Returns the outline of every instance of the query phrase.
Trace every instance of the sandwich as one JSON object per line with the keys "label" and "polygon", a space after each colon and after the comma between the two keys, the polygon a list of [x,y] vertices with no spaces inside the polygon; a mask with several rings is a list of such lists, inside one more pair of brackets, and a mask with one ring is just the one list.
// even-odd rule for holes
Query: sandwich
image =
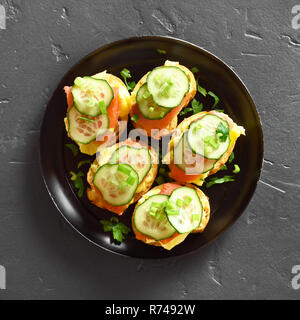
{"label": "sandwich", "polygon": [[[131,105],[130,102],[130,95],[126,86],[122,80],[115,76],[104,71],[93,76],[76,77],[72,86],[65,86],[64,90],[66,94],[68,108],[66,116],[64,120],[66,129],[68,135],[79,147],[81,152],[90,155],[94,155],[100,146],[105,146],[110,145],[116,142],[122,130],[119,126],[119,120],[127,121]],[[126,126],[122,126],[124,129]]]}
{"label": "sandwich", "polygon": [[130,113],[135,128],[141,129],[144,134],[152,137],[158,139],[173,132],[177,125],[177,117],[181,110],[186,107],[195,95],[197,90],[196,83],[193,73],[187,68],[181,65],[177,62],[173,62],[167,60],[163,66],[157,67],[143,76],[136,85],[131,96],[131,103],[132,107]]}
{"label": "sandwich", "polygon": [[176,182],[172,183],[166,183],[155,187],[145,194],[141,198],[137,203],[132,216],[132,228],[137,239],[149,245],[158,246],[170,250],[185,240],[190,233],[196,233],[203,232],[209,222],[210,214],[210,207],[208,198],[200,189],[193,185],[189,184],[182,184]]}
{"label": "sandwich", "polygon": [[100,154],[91,165],[87,175],[87,180],[90,186],[87,190],[88,199],[96,206],[117,214],[122,215],[129,205],[139,200],[151,187],[157,175],[158,163],[158,158],[157,154],[153,148],[138,142],[128,139],[109,147],[101,149]]}
{"label": "sandwich", "polygon": [[170,171],[169,176],[176,181],[187,183],[193,183],[199,186],[203,184],[206,177],[219,171],[227,161],[234,149],[236,142],[240,135],[245,135],[245,131],[243,127],[236,124],[229,116],[224,113],[212,110],[214,111],[204,111],[187,118],[182,121],[176,129],[169,143],[168,151],[163,160],[163,162],[169,165]]}

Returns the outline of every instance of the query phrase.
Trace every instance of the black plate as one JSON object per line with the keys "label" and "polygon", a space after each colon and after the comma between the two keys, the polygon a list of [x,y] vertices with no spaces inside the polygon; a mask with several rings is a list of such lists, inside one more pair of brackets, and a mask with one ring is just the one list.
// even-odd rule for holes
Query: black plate
{"label": "black plate", "polygon": [[[62,215],[80,234],[98,246],[115,253],[138,258],[162,258],[181,255],[191,252],[201,247],[214,239],[231,225],[241,214],[251,199],[260,175],[263,153],[263,139],[260,119],[250,95],[245,86],[235,73],[222,61],[210,53],[190,43],[173,38],[152,36],[130,38],[109,44],[95,51],[84,58],[78,63],[63,77],[48,104],[41,128],[40,151],[42,172],[46,186],[51,198]],[[152,68],[163,64],[166,59],[177,61],[190,68],[196,66],[200,71],[198,75],[200,85],[214,92],[220,99],[219,107],[225,110],[237,124],[245,126],[247,137],[242,136],[238,141],[234,151],[235,155],[234,163],[238,163],[242,170],[236,177],[236,181],[202,189],[210,197],[211,209],[211,219],[205,231],[201,234],[189,235],[185,241],[170,251],[158,247],[148,246],[130,236],[121,244],[114,242],[109,234],[104,232],[98,219],[107,219],[114,215],[90,204],[85,195],[82,199],[78,198],[69,181],[69,174],[70,170],[77,171],[78,162],[89,157],[82,154],[74,158],[71,152],[63,145],[69,141],[66,135],[63,119],[66,112],[66,99],[62,87],[73,84],[75,76],[92,75],[106,69],[117,76],[124,67],[129,69],[135,81]],[[119,219],[129,226],[132,212],[134,205]],[[213,101],[206,97],[204,103],[207,110]],[[159,54],[157,49],[166,50],[167,54]],[[218,175],[231,174],[223,170]],[[80,169],[87,172],[88,165]]]}

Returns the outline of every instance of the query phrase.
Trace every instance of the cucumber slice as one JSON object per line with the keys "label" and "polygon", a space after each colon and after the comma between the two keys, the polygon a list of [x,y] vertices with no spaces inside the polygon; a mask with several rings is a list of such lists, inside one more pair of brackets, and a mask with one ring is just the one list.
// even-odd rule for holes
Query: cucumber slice
{"label": "cucumber slice", "polygon": [[171,202],[176,210],[179,211],[177,215],[167,213],[169,212],[166,210],[167,217],[171,225],[176,229],[178,233],[186,233],[190,232],[199,227],[201,222],[203,209],[202,204],[198,195],[195,189],[188,187],[179,187],[172,192],[169,198],[169,202]]}
{"label": "cucumber slice", "polygon": [[94,186],[98,189],[102,196],[105,201],[114,206],[121,206],[129,203],[132,199],[138,186],[138,175],[134,169],[130,165],[124,164],[105,164],[99,168],[95,174],[93,181]]}
{"label": "cucumber slice", "polygon": [[[218,160],[228,150],[230,143],[230,137],[229,133],[230,131],[228,123],[226,121],[215,115],[207,114],[200,119],[192,123],[188,131],[188,142],[193,152],[201,155],[208,159],[213,159]],[[218,132],[218,129],[220,125],[223,127],[227,134],[222,136],[226,140],[221,139]]]}
{"label": "cucumber slice", "polygon": [[105,108],[107,108],[110,104],[114,96],[113,90],[109,84],[106,80],[92,78],[92,77],[85,76],[84,78],[78,77],[76,78],[72,87],[71,91],[73,98],[75,108],[82,114],[94,117],[103,113],[99,104],[102,100]]}
{"label": "cucumber slice", "polygon": [[87,144],[96,139],[97,137],[105,134],[109,126],[109,119],[107,115],[102,114],[98,116],[94,117],[89,117],[85,116],[78,112],[74,106],[69,109],[67,114],[68,124],[68,133],[71,138],[75,141],[82,144]]}
{"label": "cucumber slice", "polygon": [[180,139],[178,143],[174,148],[174,162],[177,167],[183,171],[188,175],[192,175],[201,174],[209,171],[213,169],[215,164],[218,161],[204,158],[203,156],[194,153],[191,149],[187,141],[187,132],[185,132]]}
{"label": "cucumber slice", "polygon": [[171,111],[171,109],[165,108],[163,108],[159,106],[154,102],[152,97],[147,88],[147,84],[145,82],[145,84],[141,86],[137,93],[136,98],[138,105],[139,109],[144,117],[144,118],[154,120],[158,120],[164,118],[167,113]]}
{"label": "cucumber slice", "polygon": [[157,105],[167,108],[174,108],[180,105],[184,97],[189,90],[189,80],[187,76],[184,71],[177,67],[173,66],[164,66],[153,69],[147,77],[147,87],[149,91]]}
{"label": "cucumber slice", "polygon": [[141,233],[157,241],[167,239],[174,235],[176,231],[170,224],[164,212],[163,215],[161,219],[159,219],[151,214],[151,208],[153,203],[163,203],[169,200],[169,195],[161,195],[159,194],[151,196],[136,208],[134,214],[134,224],[136,229]]}
{"label": "cucumber slice", "polygon": [[127,146],[122,146],[114,151],[110,159],[109,163],[123,163],[128,164],[138,173],[139,179],[139,184],[141,183],[150,170],[152,166],[151,156],[148,148],[138,148]]}

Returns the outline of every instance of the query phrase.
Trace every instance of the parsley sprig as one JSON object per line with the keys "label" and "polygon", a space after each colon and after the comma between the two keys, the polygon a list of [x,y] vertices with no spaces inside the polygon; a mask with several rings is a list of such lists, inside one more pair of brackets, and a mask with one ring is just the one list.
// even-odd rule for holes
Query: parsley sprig
{"label": "parsley sprig", "polygon": [[217,105],[220,99],[212,92],[210,90],[207,94],[211,96],[213,99],[214,97],[214,103],[212,107],[213,110]]}
{"label": "parsley sprig", "polygon": [[199,72],[199,69],[196,67],[192,67],[191,71],[194,73],[194,74]]}
{"label": "parsley sprig", "polygon": [[198,101],[195,99],[193,99],[191,103],[192,109],[194,114],[196,114],[202,111],[203,108],[203,104]]}
{"label": "parsley sprig", "polygon": [[83,172],[79,171],[80,172],[76,173],[72,171],[70,171],[71,177],[72,182],[73,180],[74,186],[77,190],[78,189],[77,194],[80,199],[83,195],[84,189],[84,184],[82,178],[84,176]]}
{"label": "parsley sprig", "polygon": [[203,108],[203,104],[198,101],[199,100],[193,99],[191,103],[191,107],[187,107],[183,109],[180,113],[180,115],[184,115],[192,111],[193,111],[193,114],[196,114],[202,111]]}
{"label": "parsley sprig", "polygon": [[92,160],[88,159],[89,160],[83,160],[78,163],[77,168],[79,169],[82,165],[87,164],[91,164]]}
{"label": "parsley sprig", "polygon": [[130,228],[121,222],[119,220],[117,217],[113,217],[109,220],[100,220],[101,225],[102,224],[104,232],[112,232],[113,238],[118,241],[121,242],[125,239],[125,235],[126,235],[131,231]]}
{"label": "parsley sprig", "polygon": [[166,54],[167,53],[166,50],[162,49],[157,49],[157,52],[160,54]]}
{"label": "parsley sprig", "polygon": [[220,138],[218,139],[222,142],[225,142],[227,138],[229,135],[229,127],[224,125],[222,121],[221,120],[216,130],[216,135]]}
{"label": "parsley sprig", "polygon": [[131,71],[126,68],[124,68],[120,73],[120,74],[123,78],[126,85],[127,89],[132,91],[134,88],[136,84],[134,81],[130,82],[127,82],[127,79],[130,79],[132,77],[130,72]]}
{"label": "parsley sprig", "polygon": [[234,152],[232,152],[229,157],[228,162],[230,163],[234,160],[235,156]]}
{"label": "parsley sprig", "polygon": [[73,154],[74,157],[78,155],[79,151],[78,147],[74,144],[72,143],[68,144],[65,144],[65,146],[71,150]]}

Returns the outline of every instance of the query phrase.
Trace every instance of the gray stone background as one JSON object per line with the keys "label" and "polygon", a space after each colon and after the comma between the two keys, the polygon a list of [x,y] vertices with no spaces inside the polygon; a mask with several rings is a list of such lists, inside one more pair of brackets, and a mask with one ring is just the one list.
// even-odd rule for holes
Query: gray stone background
{"label": "gray stone background", "polygon": [[[34,0],[0,0],[6,9],[6,29],[0,29],[0,187],[0,265],[5,266],[7,273],[7,290],[0,290],[0,299],[226,299],[299,299],[300,292],[291,288],[292,266],[300,263],[300,220],[299,205],[300,177],[299,166],[300,112],[300,30],[292,29],[292,7],[300,4],[300,0],[233,0],[225,1],[209,0],[161,1],[71,0],[40,1]],[[46,105],[58,82],[74,63],[93,50],[112,41],[136,35],[168,35],[190,41],[214,53],[231,66],[246,83],[255,101],[263,124],[265,147],[263,172],[253,199],[245,212],[231,228],[215,241],[196,254],[162,261],[146,261],[122,257],[103,251],[87,242],[65,223],[58,213],[47,193],[41,178],[38,162],[39,129]]]}

